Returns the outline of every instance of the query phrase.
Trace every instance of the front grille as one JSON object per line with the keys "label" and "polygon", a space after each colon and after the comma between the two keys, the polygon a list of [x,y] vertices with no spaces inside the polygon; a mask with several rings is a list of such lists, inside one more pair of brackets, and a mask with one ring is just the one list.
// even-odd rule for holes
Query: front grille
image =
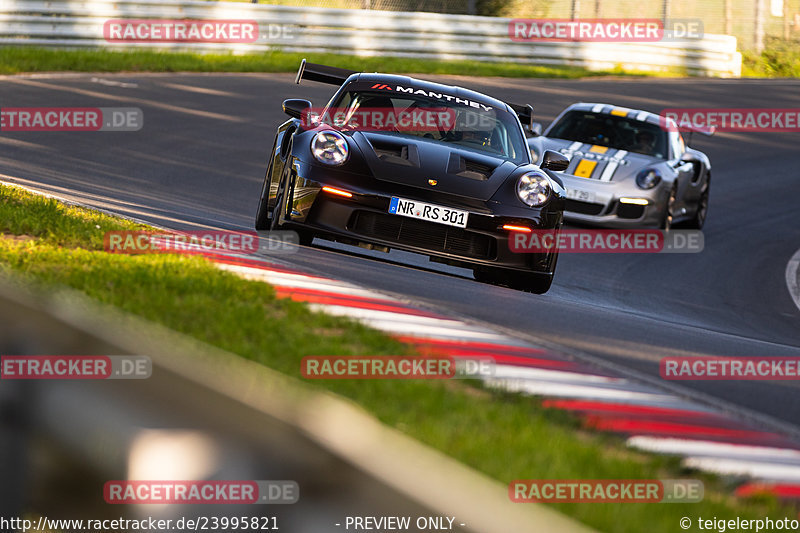
{"label": "front grille", "polygon": [[567,199],[565,209],[567,211],[579,214],[594,215],[599,215],[602,211],[605,205],[585,202],[575,200]]}
{"label": "front grille", "polygon": [[460,228],[394,215],[359,210],[354,213],[348,228],[352,232],[386,241],[420,248],[434,252],[442,252],[470,258],[483,259],[493,259],[496,254],[496,241],[492,237]]}
{"label": "front grille", "polygon": [[645,206],[638,205],[632,204],[625,204],[619,203],[617,210],[617,215],[619,218],[632,219],[637,219],[641,218],[644,214]]}

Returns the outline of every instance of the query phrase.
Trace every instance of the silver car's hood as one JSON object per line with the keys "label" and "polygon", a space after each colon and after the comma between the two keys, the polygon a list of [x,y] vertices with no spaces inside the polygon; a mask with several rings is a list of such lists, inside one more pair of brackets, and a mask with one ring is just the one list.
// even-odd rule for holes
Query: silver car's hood
{"label": "silver car's hood", "polygon": [[528,139],[529,146],[541,157],[545,150],[555,150],[570,158],[570,164],[563,174],[572,175],[583,178],[618,182],[628,179],[633,179],[640,170],[649,166],[661,165],[666,161],[659,158],[603,146],[594,145],[566,140],[541,137]]}

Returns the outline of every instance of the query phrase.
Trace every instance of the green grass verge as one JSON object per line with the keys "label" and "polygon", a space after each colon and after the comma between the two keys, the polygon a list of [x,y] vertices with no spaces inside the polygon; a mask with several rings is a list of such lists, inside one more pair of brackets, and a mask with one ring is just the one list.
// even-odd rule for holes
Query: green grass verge
{"label": "green grass verge", "polygon": [[[296,72],[302,58],[306,58],[310,61],[355,70],[397,73],[440,74],[454,74],[470,76],[492,76],[534,78],[574,78],[609,75],[637,75],[620,70],[608,71],[592,71],[575,67],[544,66],[468,61],[436,61],[424,59],[389,57],[360,57],[332,54],[310,53],[306,54],[275,51],[258,54],[235,55],[231,54],[206,54],[148,51],[74,50],[59,50],[31,47],[0,47],[0,74],[14,74],[26,72],[76,71],[83,72]],[[682,75],[676,71],[668,75]]]}
{"label": "green grass verge", "polygon": [[742,77],[800,77],[800,40],[785,40],[768,36],[765,40],[765,49],[760,55],[750,52],[743,53]]}
{"label": "green grass verge", "polygon": [[[104,231],[134,229],[141,226],[91,211],[63,205],[16,188],[0,185],[0,270],[46,288],[71,287],[96,300],[140,316],[298,378],[301,358],[313,354],[409,354],[408,348],[381,333],[348,320],[312,312],[304,304],[277,298],[270,285],[241,279],[218,269],[202,258],[172,255],[124,256],[102,252],[102,238]],[[506,484],[514,479],[633,479],[693,477],[706,481],[706,499],[697,504],[558,504],[553,507],[602,531],[675,533],[680,517],[756,518],[792,516],[796,513],[771,499],[739,500],[732,497],[726,481],[681,469],[677,459],[640,453],[626,448],[620,437],[583,431],[574,419],[562,412],[545,409],[533,398],[493,391],[462,381],[328,380],[309,383],[353,400],[387,424]]]}

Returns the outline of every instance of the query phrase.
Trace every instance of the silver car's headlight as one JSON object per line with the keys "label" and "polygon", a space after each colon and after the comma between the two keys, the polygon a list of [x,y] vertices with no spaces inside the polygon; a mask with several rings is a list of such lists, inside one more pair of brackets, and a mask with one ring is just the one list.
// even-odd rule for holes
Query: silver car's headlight
{"label": "silver car's headlight", "polygon": [[336,131],[327,130],[317,133],[313,138],[311,146],[311,150],[315,158],[322,163],[330,165],[340,165],[347,161],[349,154],[349,146],[344,136]]}
{"label": "silver car's headlight", "polygon": [[658,170],[650,168],[639,171],[636,177],[636,183],[639,188],[646,190],[652,189],[660,183],[662,178]]}
{"label": "silver car's headlight", "polygon": [[540,207],[546,203],[552,194],[553,189],[550,180],[546,175],[536,172],[529,172],[519,178],[516,189],[518,196],[522,202],[531,207]]}

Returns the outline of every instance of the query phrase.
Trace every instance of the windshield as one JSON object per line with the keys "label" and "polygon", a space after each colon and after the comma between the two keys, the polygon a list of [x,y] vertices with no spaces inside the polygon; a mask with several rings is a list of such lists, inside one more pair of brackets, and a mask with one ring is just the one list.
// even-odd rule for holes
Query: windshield
{"label": "windshield", "polygon": [[505,110],[467,100],[453,98],[449,101],[413,94],[389,94],[373,91],[346,91],[326,109],[320,120],[334,125],[342,131],[379,131],[393,135],[418,137],[432,141],[449,143],[471,150],[494,156],[499,156],[519,164],[528,163],[525,140],[515,115]]}
{"label": "windshield", "polygon": [[657,125],[625,117],[585,111],[574,110],[567,113],[556,123],[552,127],[546,136],[550,137],[608,147],[665,159],[668,153],[667,133]]}

